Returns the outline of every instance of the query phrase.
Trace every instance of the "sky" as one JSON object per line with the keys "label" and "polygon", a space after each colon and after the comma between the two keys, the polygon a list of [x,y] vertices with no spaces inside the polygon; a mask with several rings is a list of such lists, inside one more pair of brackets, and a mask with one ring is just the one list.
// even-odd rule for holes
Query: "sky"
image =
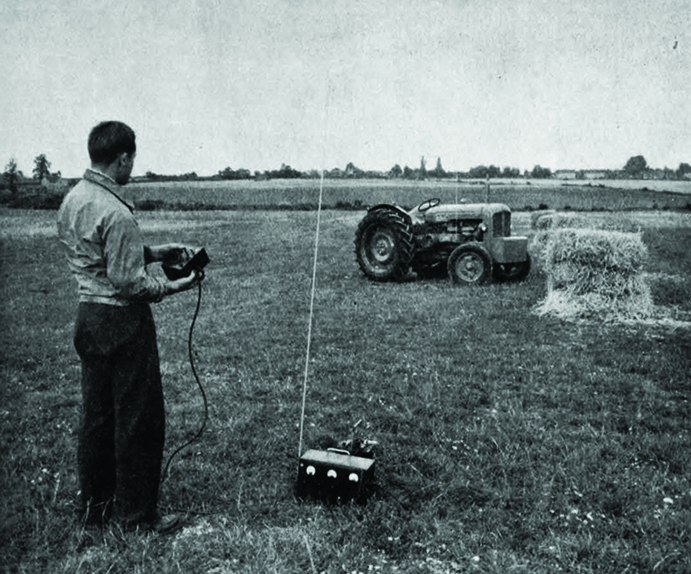
{"label": "sky", "polygon": [[86,142],[90,129],[100,121],[114,119],[128,123],[137,133],[137,156],[133,175],[195,173],[205,177],[226,168],[260,171],[278,169],[283,163],[299,170],[343,168],[350,162],[365,170],[388,170],[394,165],[418,167],[423,156],[430,169],[439,159],[449,172],[489,164],[529,169],[537,165],[553,169],[620,168],[634,155],[644,155],[650,167],[678,167],[681,162],[691,163],[691,0],[117,0],[0,0],[0,168],[14,158],[25,175],[31,174],[34,158],[42,152],[64,177],[79,177],[89,164]]}

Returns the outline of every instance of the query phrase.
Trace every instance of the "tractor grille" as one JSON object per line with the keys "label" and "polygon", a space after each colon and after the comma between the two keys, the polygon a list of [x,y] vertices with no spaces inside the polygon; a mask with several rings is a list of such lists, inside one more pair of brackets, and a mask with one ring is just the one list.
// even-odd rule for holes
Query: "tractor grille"
{"label": "tractor grille", "polygon": [[493,225],[493,237],[509,237],[511,234],[511,213],[508,211],[501,211],[494,214],[492,223]]}

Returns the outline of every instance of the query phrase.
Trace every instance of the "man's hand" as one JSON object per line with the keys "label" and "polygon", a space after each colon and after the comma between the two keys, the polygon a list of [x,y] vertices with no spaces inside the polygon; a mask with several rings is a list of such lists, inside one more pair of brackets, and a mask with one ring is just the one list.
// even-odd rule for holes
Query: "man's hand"
{"label": "man's hand", "polygon": [[194,287],[201,281],[200,277],[197,272],[193,272],[186,277],[173,281],[168,281],[166,288],[167,288],[167,294],[172,294],[188,290]]}
{"label": "man's hand", "polygon": [[181,244],[172,243],[155,246],[145,247],[145,259],[146,263],[160,262],[169,265],[178,265],[186,263],[194,254],[196,250],[194,248]]}

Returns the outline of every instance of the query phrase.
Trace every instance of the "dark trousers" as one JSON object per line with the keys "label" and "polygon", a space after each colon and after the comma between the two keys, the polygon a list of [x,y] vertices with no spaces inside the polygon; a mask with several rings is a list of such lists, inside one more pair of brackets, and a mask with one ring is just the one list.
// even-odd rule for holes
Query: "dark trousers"
{"label": "dark trousers", "polygon": [[155,327],[150,307],[146,304],[136,304],[125,307],[88,303],[81,303],[78,310],[74,341],[82,366],[82,419],[78,449],[78,467],[82,508],[86,521],[99,521],[113,513],[115,518],[126,527],[154,520],[156,515],[165,429],[165,416]]}

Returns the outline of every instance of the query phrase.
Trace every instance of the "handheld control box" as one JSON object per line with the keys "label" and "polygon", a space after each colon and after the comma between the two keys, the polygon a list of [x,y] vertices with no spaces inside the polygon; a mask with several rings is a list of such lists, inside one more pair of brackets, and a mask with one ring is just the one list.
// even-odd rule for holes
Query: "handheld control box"
{"label": "handheld control box", "polygon": [[183,264],[171,265],[162,264],[162,269],[169,280],[174,281],[188,276],[192,273],[203,274],[203,270],[210,260],[204,248],[203,248],[195,253],[193,257]]}

